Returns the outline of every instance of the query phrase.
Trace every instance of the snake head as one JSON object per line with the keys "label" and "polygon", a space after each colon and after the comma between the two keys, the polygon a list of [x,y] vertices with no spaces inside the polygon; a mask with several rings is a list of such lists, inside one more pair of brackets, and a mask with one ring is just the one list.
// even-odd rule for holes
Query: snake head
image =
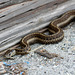
{"label": "snake head", "polygon": [[14,59],[14,57],[13,57],[16,53],[16,51],[14,50],[8,50],[7,52],[6,50],[6,54],[5,52],[4,58],[10,59]]}

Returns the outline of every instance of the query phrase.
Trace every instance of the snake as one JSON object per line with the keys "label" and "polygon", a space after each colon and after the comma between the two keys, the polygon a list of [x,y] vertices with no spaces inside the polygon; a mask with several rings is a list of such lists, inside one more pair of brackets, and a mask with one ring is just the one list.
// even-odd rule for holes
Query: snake
{"label": "snake", "polygon": [[[62,29],[64,27],[68,25],[75,17],[75,10],[70,10],[68,11],[62,15],[58,18],[52,21],[46,29],[43,29],[45,30],[41,32],[37,32],[31,33],[23,37],[20,44],[21,46],[21,48],[17,48],[13,49],[16,51],[8,51],[5,53],[5,57],[7,58],[11,58],[11,55],[12,57],[15,53],[18,54],[27,54],[29,50],[30,51],[31,50],[30,45],[31,42],[40,42],[46,44],[55,43],[61,41],[64,37],[64,33]],[[49,31],[49,33],[53,33],[51,35],[47,35],[43,33],[47,31]]]}

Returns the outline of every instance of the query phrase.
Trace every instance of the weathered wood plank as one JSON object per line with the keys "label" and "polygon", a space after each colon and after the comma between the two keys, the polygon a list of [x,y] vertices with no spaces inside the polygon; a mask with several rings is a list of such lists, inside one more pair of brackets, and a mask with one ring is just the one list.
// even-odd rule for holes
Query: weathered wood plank
{"label": "weathered wood plank", "polygon": [[40,1],[40,0],[39,1],[33,0],[34,1],[29,1],[18,4],[14,5],[11,6],[0,10],[0,15],[1,19],[0,17],[0,22],[4,21],[8,19],[12,18],[12,14],[14,18],[14,16],[15,16],[25,12],[29,10],[35,9],[36,8],[47,3],[51,2],[51,0],[46,0],[48,1],[44,0]]}
{"label": "weathered wood plank", "polygon": [[0,0],[0,9],[2,9],[12,5],[22,3],[22,2],[33,1],[31,0]]}
{"label": "weathered wood plank", "polygon": [[[38,16],[39,14],[42,14],[44,12],[51,9],[51,8],[52,7],[52,10],[53,8],[56,8],[56,5],[55,4],[59,5],[60,3],[62,3],[62,1],[61,2],[53,1],[53,2],[48,3],[44,5],[33,10],[31,10],[7,20],[5,22],[2,22],[0,24],[1,27],[0,27],[0,30],[4,29],[5,28],[12,26],[12,25],[18,24],[28,20],[36,16]],[[53,7],[52,6],[53,6]],[[1,19],[0,20],[1,20]],[[9,23],[9,24],[8,24]]]}
{"label": "weathered wood plank", "polygon": [[[4,30],[3,28],[0,32],[0,50],[6,49],[7,48],[20,41],[21,38],[25,35],[31,32],[37,31],[38,30],[44,27],[45,27],[50,23],[51,19],[55,18],[55,17],[60,15],[69,10],[75,9],[75,1],[73,0],[70,1],[67,1],[61,4],[60,2],[58,5],[58,3],[54,5],[50,6],[52,7],[46,6],[44,8],[44,4],[42,7],[39,7],[35,9],[19,15],[19,16],[14,17],[9,20],[3,22],[3,24],[2,22],[0,26],[4,26],[6,25],[7,26],[8,25],[7,29],[6,26]],[[1,28],[3,27],[0,27]]]}
{"label": "weathered wood plank", "polygon": [[10,0],[0,0],[0,3],[6,2]]}

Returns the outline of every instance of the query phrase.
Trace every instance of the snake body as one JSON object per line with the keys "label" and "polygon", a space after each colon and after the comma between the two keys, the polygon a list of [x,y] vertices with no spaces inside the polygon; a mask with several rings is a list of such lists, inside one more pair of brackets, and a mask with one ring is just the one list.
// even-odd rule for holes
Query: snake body
{"label": "snake body", "polygon": [[[71,22],[71,20],[75,18],[75,10],[71,10],[69,11],[64,14],[59,18],[56,19],[51,22],[47,29],[49,32],[54,33],[51,35],[45,35],[45,34],[41,32],[37,32],[26,35],[21,41],[21,45],[23,48],[24,49],[15,48],[16,52],[20,54],[24,54],[28,52],[26,51],[30,51],[30,47],[29,44],[31,40],[33,40],[41,42],[46,44],[53,43],[57,42],[62,40],[64,36],[64,33],[62,29],[61,28],[67,25]],[[11,54],[10,53],[10,55],[11,55]]]}

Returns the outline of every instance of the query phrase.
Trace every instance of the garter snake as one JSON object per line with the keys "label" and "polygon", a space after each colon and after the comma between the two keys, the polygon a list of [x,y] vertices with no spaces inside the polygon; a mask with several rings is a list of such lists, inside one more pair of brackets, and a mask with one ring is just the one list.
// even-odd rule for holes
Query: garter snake
{"label": "garter snake", "polygon": [[[52,33],[54,34],[50,35],[46,35],[42,32],[37,32],[26,35],[23,39],[22,37],[21,44],[22,48],[23,47],[22,49],[18,48],[15,48],[16,53],[23,54],[28,53],[29,50],[30,52],[30,46],[29,45],[31,41],[36,41],[41,42],[45,44],[54,43],[62,40],[64,36],[64,33],[62,29],[61,28],[67,25],[71,22],[71,20],[75,18],[75,10],[71,10],[65,13],[60,17],[52,21],[48,27],[48,28],[45,29]],[[12,55],[12,51],[11,53],[7,52],[5,56],[8,58],[9,57]]]}

